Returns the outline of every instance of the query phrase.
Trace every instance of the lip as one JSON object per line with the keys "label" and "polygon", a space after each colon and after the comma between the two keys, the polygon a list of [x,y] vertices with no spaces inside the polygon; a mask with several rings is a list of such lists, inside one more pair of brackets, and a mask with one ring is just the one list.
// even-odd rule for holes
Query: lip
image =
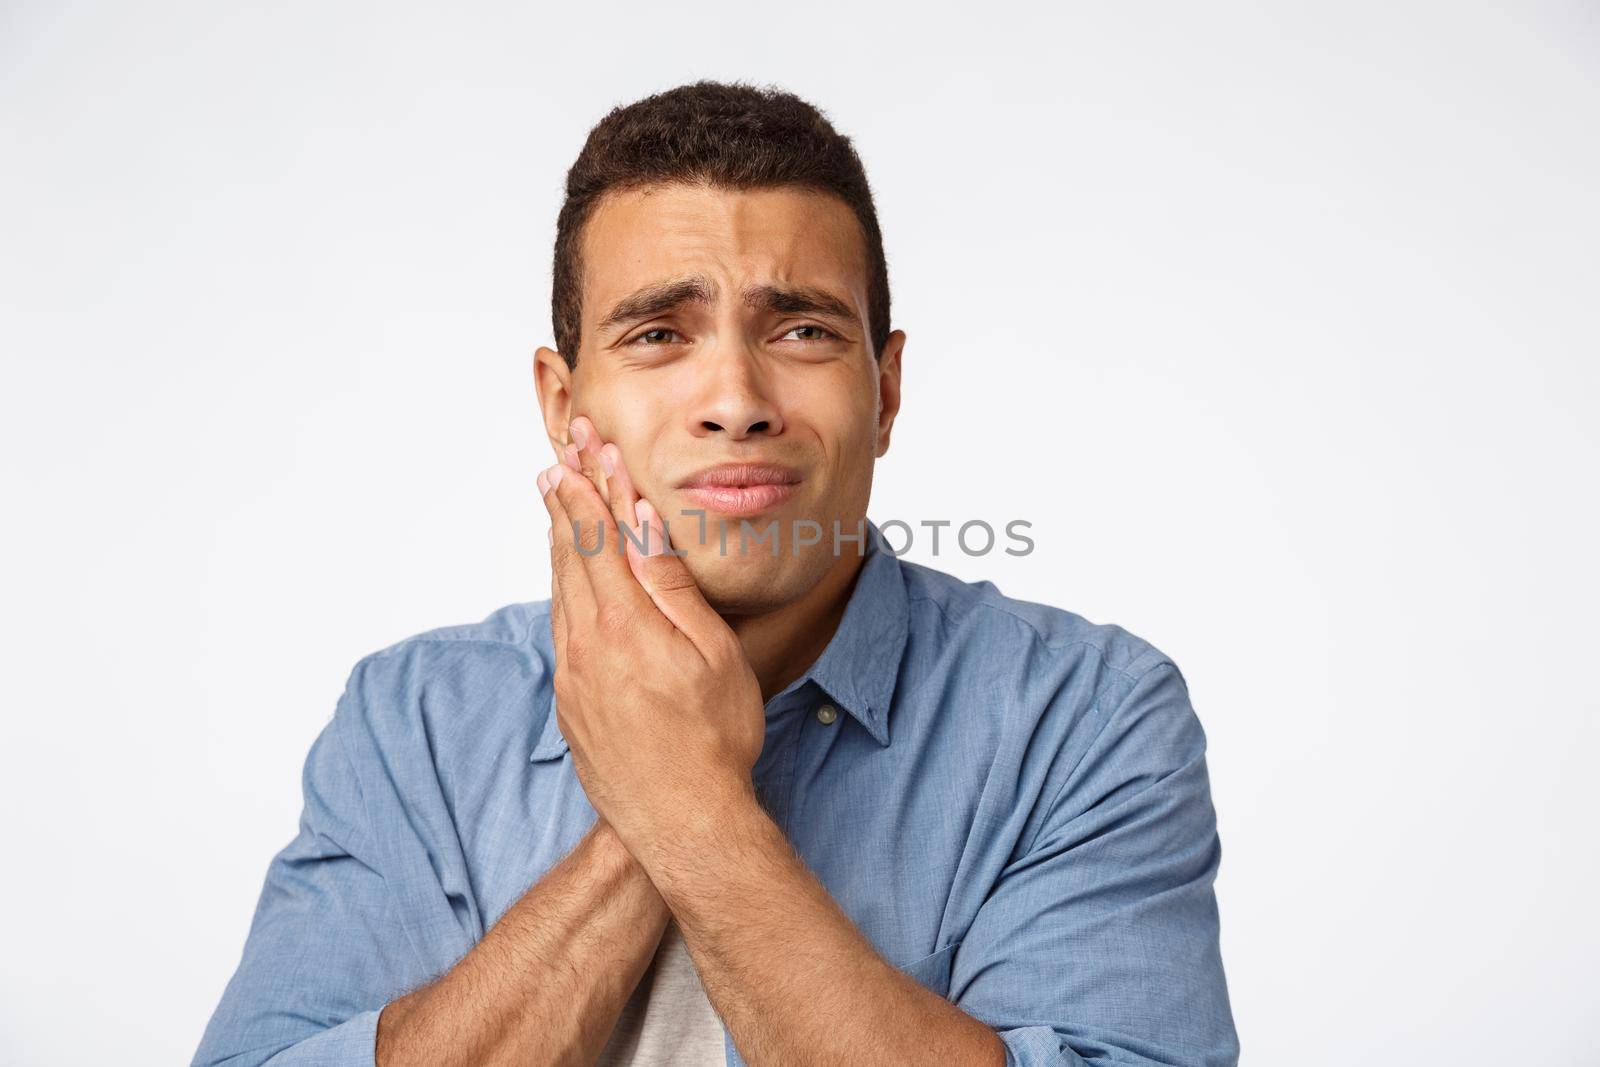
{"label": "lip", "polygon": [[782,465],[766,463],[725,463],[700,470],[680,483],[677,488],[684,492],[696,505],[707,511],[734,516],[759,514],[777,507],[789,499],[802,479],[798,472]]}

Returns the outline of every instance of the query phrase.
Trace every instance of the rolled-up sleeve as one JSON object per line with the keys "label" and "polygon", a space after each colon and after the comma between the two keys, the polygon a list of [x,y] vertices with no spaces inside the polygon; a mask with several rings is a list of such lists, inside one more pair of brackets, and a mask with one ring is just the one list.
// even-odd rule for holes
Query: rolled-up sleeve
{"label": "rolled-up sleeve", "polygon": [[1031,842],[1006,866],[964,937],[952,963],[951,999],[970,1014],[994,1027],[1006,1046],[1007,1063],[1019,1067],[1081,1067],[1090,1064],[1234,1067],[1239,1054],[1219,948],[1219,921],[1213,886],[1221,853],[1204,757],[1205,739],[1180,672],[1164,661],[1141,674],[1109,712],[1088,723],[1088,743],[1075,752]]}
{"label": "rolled-up sleeve", "polygon": [[350,705],[360,691],[358,663],[333,716],[313,742],[302,770],[303,808],[296,837],[271,860],[239,962],[204,1033],[192,1067],[226,1064],[230,1067],[317,1065],[373,1067],[378,1013],[405,980],[407,944],[386,896],[381,862],[366,823],[359,780],[341,733],[351,721]]}

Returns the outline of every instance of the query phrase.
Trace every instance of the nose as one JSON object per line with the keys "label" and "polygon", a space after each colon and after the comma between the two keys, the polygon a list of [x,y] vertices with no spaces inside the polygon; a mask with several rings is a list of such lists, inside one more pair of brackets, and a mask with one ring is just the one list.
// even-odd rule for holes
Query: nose
{"label": "nose", "polygon": [[690,433],[698,437],[722,436],[728,440],[742,440],[755,436],[775,436],[783,431],[782,416],[772,396],[770,385],[756,356],[745,344],[723,346],[701,353],[699,396],[688,412]]}

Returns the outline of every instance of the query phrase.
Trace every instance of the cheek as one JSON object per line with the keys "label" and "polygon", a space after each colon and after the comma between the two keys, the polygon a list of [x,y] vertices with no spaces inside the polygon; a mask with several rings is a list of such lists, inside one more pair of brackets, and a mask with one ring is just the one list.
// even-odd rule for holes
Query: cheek
{"label": "cheek", "polygon": [[813,409],[795,418],[789,427],[809,438],[825,459],[826,477],[819,487],[819,497],[843,506],[850,503],[869,486],[876,452],[876,417],[869,398],[869,404],[836,401],[828,410]]}
{"label": "cheek", "polygon": [[876,424],[876,376],[864,374],[861,368],[841,362],[822,366],[794,368],[782,381],[785,415],[795,421],[809,423],[830,440],[852,442],[864,436],[874,437]]}
{"label": "cheek", "polygon": [[663,440],[669,421],[670,410],[658,397],[637,395],[634,391],[609,388],[594,391],[595,402],[586,405],[584,411],[594,423],[602,438],[618,447],[639,495],[649,497],[656,486],[656,480],[652,475],[652,464],[660,459],[659,443]]}
{"label": "cheek", "polygon": [[659,500],[659,492],[666,482],[670,457],[662,444],[664,439],[659,426],[650,426],[636,422],[630,424],[615,440],[625,461],[636,492],[647,499]]}
{"label": "cheek", "polygon": [[877,433],[876,407],[870,383],[851,382],[851,392],[835,392],[819,397],[800,417],[812,427],[815,435],[822,441],[834,465],[843,470],[871,464]]}

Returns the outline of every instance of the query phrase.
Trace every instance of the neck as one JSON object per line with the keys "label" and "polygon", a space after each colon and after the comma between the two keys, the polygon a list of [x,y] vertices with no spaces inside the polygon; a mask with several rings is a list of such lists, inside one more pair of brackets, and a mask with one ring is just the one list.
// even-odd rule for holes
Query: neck
{"label": "neck", "polygon": [[820,581],[800,599],[766,614],[724,617],[737,636],[760,684],[764,704],[806,672],[819,658],[836,631],[849,600],[865,557],[852,553],[841,553]]}

